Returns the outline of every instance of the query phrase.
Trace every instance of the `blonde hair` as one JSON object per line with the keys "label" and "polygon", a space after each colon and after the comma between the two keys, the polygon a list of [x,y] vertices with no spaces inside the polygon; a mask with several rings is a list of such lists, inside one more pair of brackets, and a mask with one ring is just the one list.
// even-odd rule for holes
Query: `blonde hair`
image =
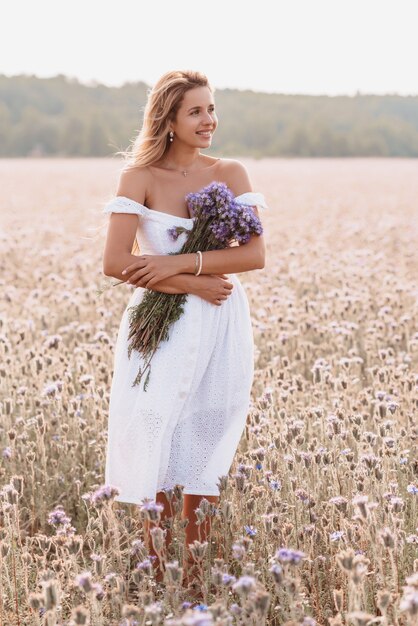
{"label": "blonde hair", "polygon": [[[169,148],[169,123],[175,120],[185,94],[188,90],[198,87],[208,87],[213,94],[215,89],[210,85],[207,77],[201,72],[189,70],[176,70],[167,72],[161,76],[151,89],[147,93],[147,100],[144,111],[142,127],[132,142],[128,150],[116,152],[125,158],[126,164],[124,169],[140,166],[146,166],[160,160]],[[135,237],[132,254],[139,248]]]}

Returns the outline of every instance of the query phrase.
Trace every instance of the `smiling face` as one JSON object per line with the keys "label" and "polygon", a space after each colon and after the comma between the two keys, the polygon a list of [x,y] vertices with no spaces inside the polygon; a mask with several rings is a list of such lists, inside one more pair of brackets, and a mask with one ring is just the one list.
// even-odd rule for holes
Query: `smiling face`
{"label": "smiling face", "polygon": [[172,123],[170,128],[174,133],[174,141],[181,141],[193,147],[210,147],[212,135],[218,125],[218,120],[215,111],[215,105],[213,95],[208,87],[195,87],[186,92],[177,113],[176,120]]}

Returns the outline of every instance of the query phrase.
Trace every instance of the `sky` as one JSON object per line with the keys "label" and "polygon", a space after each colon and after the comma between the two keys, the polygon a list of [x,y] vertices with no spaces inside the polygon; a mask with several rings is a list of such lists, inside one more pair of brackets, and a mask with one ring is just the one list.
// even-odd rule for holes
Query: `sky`
{"label": "sky", "polygon": [[47,77],[64,74],[85,84],[97,82],[116,87],[126,82],[143,81],[151,86],[166,71],[178,69],[192,69],[205,73],[213,87],[243,89],[274,93],[301,94],[353,95],[360,93],[418,95],[418,37],[415,30],[418,20],[418,0],[210,0],[206,2],[199,0],[70,0],[14,0],[2,5],[0,32],[0,73],[9,76],[25,74]]}

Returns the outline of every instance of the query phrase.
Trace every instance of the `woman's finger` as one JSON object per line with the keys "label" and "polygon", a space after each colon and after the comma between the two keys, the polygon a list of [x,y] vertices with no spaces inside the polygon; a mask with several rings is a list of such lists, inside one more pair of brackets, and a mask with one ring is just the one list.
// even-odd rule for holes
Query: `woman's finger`
{"label": "woman's finger", "polygon": [[156,275],[154,275],[149,281],[146,286],[148,288],[152,287],[153,286],[158,283],[161,279]]}
{"label": "woman's finger", "polygon": [[123,275],[132,271],[139,268],[141,269],[145,267],[147,265],[148,261],[145,259],[139,259],[132,264],[128,266],[121,272]]}
{"label": "woman's finger", "polygon": [[134,281],[136,284],[140,283],[140,285],[138,286],[147,287],[148,281],[153,277],[152,273],[148,272],[146,273],[138,279]]}
{"label": "woman's finger", "polygon": [[139,280],[143,278],[148,273],[151,271],[147,268],[143,268],[141,269],[136,271],[128,280],[128,282],[136,283]]}

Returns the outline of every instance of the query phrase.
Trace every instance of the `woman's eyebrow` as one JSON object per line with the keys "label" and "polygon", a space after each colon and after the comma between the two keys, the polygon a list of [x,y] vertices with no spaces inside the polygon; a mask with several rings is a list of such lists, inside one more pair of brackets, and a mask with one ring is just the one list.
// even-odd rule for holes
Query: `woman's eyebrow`
{"label": "woman's eyebrow", "polygon": [[[194,109],[199,109],[202,107],[199,105],[197,106],[195,106],[188,109],[188,112]],[[212,103],[207,106],[214,106],[214,103]]]}

